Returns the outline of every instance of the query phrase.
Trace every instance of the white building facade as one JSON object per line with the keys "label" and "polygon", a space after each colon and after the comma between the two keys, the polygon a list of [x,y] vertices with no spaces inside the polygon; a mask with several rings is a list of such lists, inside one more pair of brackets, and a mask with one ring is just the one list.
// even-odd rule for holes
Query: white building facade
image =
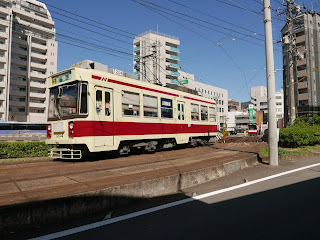
{"label": "white building facade", "polygon": [[10,1],[0,0],[0,120],[10,120],[28,122],[47,122],[47,101],[49,93],[46,90],[46,77],[57,72],[57,42],[55,38],[55,33],[54,22],[45,4],[34,0],[12,0]]}
{"label": "white building facade", "polygon": [[[267,88],[264,86],[258,86],[254,87],[251,87],[250,92],[251,97],[251,101],[254,106],[254,111],[259,111],[259,110],[264,112],[264,116],[267,116],[268,112],[267,92]],[[276,120],[283,119],[284,115],[284,106],[283,91],[282,89],[278,92],[276,92]]]}

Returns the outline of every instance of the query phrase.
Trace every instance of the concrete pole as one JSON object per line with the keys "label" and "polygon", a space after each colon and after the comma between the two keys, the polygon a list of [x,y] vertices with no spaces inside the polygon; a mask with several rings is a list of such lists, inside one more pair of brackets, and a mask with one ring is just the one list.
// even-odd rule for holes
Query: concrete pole
{"label": "concrete pole", "polygon": [[266,61],[267,75],[267,86],[268,108],[268,126],[269,130],[268,132],[269,154],[269,164],[273,166],[278,166],[278,150],[277,135],[276,112],[275,88],[274,64],[273,47],[272,29],[271,16],[271,9],[270,0],[264,0],[264,12],[265,34]]}
{"label": "concrete pole", "polygon": [[289,79],[290,99],[290,112],[289,110],[290,116],[290,123],[293,123],[295,119],[296,115],[295,106],[295,95],[294,86],[293,59],[293,30],[292,32],[293,24],[293,20],[291,14],[290,1],[287,1],[287,18],[289,37],[289,41],[290,41],[289,45],[289,49],[287,54],[289,54],[289,61],[288,65],[289,69]]}

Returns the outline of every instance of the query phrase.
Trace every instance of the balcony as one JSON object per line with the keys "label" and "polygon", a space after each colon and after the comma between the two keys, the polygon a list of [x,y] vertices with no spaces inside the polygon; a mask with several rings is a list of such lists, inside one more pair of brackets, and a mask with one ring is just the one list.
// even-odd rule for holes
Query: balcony
{"label": "balcony", "polygon": [[12,47],[12,53],[19,55],[23,55],[26,56],[27,54],[27,50],[22,49],[20,48],[16,48]]}
{"label": "balcony", "polygon": [[306,59],[305,58],[297,61],[297,66],[301,66],[306,65]]}
{"label": "balcony", "polygon": [[31,71],[30,75],[32,78],[41,79],[45,79],[46,77],[46,75],[44,74],[33,71]]}
{"label": "balcony", "polygon": [[179,48],[171,47],[170,46],[170,50],[178,53],[180,52],[180,49]]}
{"label": "balcony", "polygon": [[5,82],[4,81],[0,81],[0,88],[5,88]]}
{"label": "balcony", "polygon": [[133,51],[137,51],[140,50],[140,46],[138,46],[134,48]]}
{"label": "balcony", "polygon": [[30,87],[39,88],[43,88],[41,89],[46,88],[46,82],[45,81],[43,82],[36,82],[31,80],[30,83]]}
{"label": "balcony", "polygon": [[5,44],[0,44],[0,50],[3,50],[7,51],[8,46]]}
{"label": "balcony", "polygon": [[0,94],[0,101],[4,101],[5,99],[5,94]]}
{"label": "balcony", "polygon": [[298,99],[299,101],[308,100],[308,93],[304,93],[302,94],[298,94]]}
{"label": "balcony", "polygon": [[[6,38],[4,39],[8,38],[8,34],[9,33],[5,32],[0,31],[0,37],[2,38]],[[1,23],[1,19],[0,21]]]}
{"label": "balcony", "polygon": [[11,73],[21,76],[26,76],[27,74],[27,70],[21,70],[13,68],[11,68]]}
{"label": "balcony", "polygon": [[46,70],[47,68],[46,64],[42,64],[33,62],[31,60],[31,67],[34,68],[42,70]]}
{"label": "balcony", "polygon": [[0,75],[6,75],[7,71],[6,69],[0,69]]}
{"label": "balcony", "polygon": [[171,63],[169,66],[173,68],[179,68],[180,67],[179,64]]}
{"label": "balcony", "polygon": [[299,78],[303,77],[307,75],[307,71],[306,70],[302,70],[297,72],[297,77]]}
{"label": "balcony", "polygon": [[307,89],[307,82],[298,82],[298,89]]}
{"label": "balcony", "polygon": [[48,18],[36,15],[33,12],[27,13],[23,10],[17,9],[15,9],[15,12],[19,13],[20,15],[24,15],[25,17],[26,13],[28,15],[32,15],[32,18],[36,20],[36,22],[42,22],[53,26],[54,25],[54,21]]}
{"label": "balcony", "polygon": [[47,58],[46,54],[42,54],[36,53],[31,51],[31,57],[34,58],[42,60],[47,60]]}
{"label": "balcony", "polygon": [[21,96],[25,97],[26,96],[26,92],[25,91],[11,90],[10,91],[10,96]]}
{"label": "balcony", "polygon": [[26,86],[26,81],[16,80],[10,80],[10,86],[12,84],[13,85],[22,86]]}
{"label": "balcony", "polygon": [[0,13],[7,14],[5,15],[9,14],[9,8],[6,8],[0,7]]}
{"label": "balcony", "polygon": [[34,98],[38,98],[42,99],[46,98],[46,94],[44,93],[40,93],[30,92],[30,97]]}
{"label": "balcony", "polygon": [[28,61],[19,59],[13,58],[12,57],[11,62],[17,65],[23,66],[27,66],[27,62]]}
{"label": "balcony", "polygon": [[26,105],[26,101],[18,101],[10,100],[9,102],[9,106],[12,107],[12,106],[15,107],[25,107]]}
{"label": "balcony", "polygon": [[134,73],[135,75],[140,74],[140,71],[135,71]]}
{"label": "balcony", "polygon": [[[0,113],[4,113],[5,111],[4,105],[0,106]],[[0,99],[1,101],[1,97],[0,95]]]}
{"label": "balcony", "polygon": [[39,108],[43,109],[47,106],[46,105],[45,103],[40,103],[30,102],[29,105],[30,108]]}
{"label": "balcony", "polygon": [[298,44],[304,42],[305,42],[305,36],[300,36],[296,38],[296,44]]}
{"label": "balcony", "polygon": [[134,56],[134,59],[140,58],[140,54],[138,54]]}
{"label": "balcony", "polygon": [[170,74],[174,76],[180,76],[180,73],[178,72],[170,71]]}
{"label": "balcony", "polygon": [[181,57],[174,55],[167,55],[169,59],[170,58],[176,60],[178,60],[179,62],[180,58]]}
{"label": "balcony", "polygon": [[40,44],[32,42],[32,43],[31,47],[37,50],[44,51],[46,52],[47,50],[47,46],[45,45]]}

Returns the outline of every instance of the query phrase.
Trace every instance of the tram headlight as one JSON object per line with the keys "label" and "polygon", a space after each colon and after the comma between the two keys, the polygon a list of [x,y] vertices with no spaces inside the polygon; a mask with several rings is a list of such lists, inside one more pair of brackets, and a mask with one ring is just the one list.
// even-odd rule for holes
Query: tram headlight
{"label": "tram headlight", "polygon": [[48,124],[47,127],[47,138],[51,138],[52,134],[52,130],[51,132],[52,128],[51,124]]}
{"label": "tram headlight", "polygon": [[69,122],[68,126],[69,124],[69,137],[72,138],[74,137],[74,123],[73,122]]}

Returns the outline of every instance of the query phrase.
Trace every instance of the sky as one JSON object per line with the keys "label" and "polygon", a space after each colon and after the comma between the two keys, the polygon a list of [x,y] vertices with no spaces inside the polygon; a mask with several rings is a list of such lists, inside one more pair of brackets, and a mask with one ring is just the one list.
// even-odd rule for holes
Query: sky
{"label": "sky", "polygon": [[[195,80],[228,90],[229,99],[234,99],[242,102],[250,100],[250,87],[257,86],[266,86],[265,53],[264,39],[263,6],[262,0],[117,0],[110,1],[96,0],[85,1],[81,0],[42,0],[47,6],[55,23],[58,45],[58,71],[70,68],[72,64],[88,59],[99,62],[123,71],[132,72],[132,44],[134,36],[149,30],[152,30],[178,37],[180,41],[180,63],[182,70],[195,75]],[[280,32],[285,23],[285,15],[276,17],[277,11],[283,11],[282,0],[271,0],[273,18],[272,22],[274,45],[274,50],[276,90],[282,89],[282,59],[281,44],[276,42],[281,40]],[[320,0],[296,0],[296,4],[303,5],[308,9],[320,10]]]}

